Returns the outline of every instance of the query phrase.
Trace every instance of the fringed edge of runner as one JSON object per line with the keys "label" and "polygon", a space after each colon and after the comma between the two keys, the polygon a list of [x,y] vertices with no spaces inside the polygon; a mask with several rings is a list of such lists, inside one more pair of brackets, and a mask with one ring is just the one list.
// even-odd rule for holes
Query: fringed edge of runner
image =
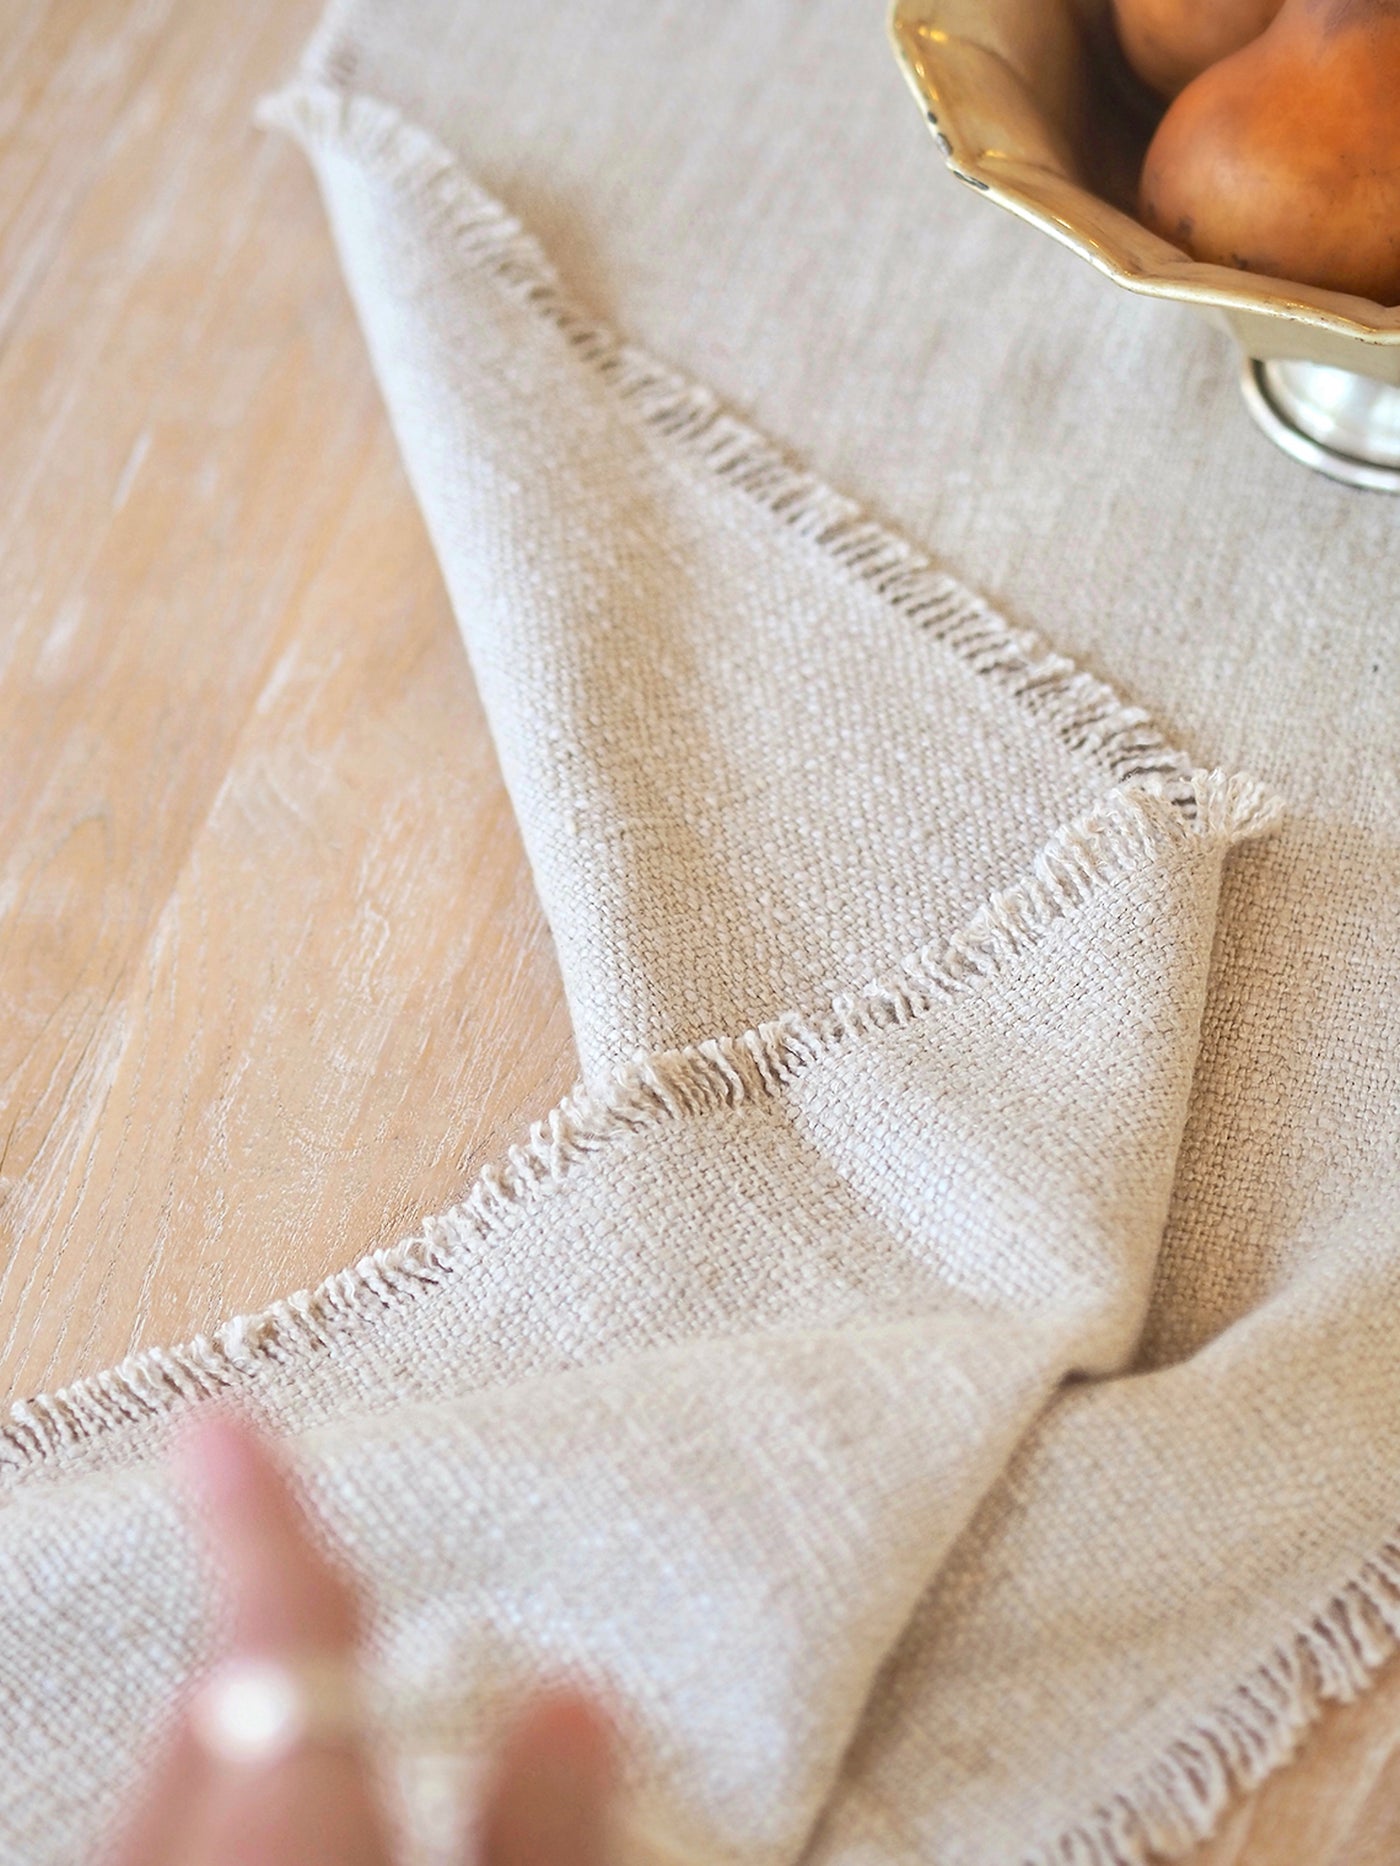
{"label": "fringed edge of runner", "polygon": [[608,325],[575,303],[537,240],[502,205],[478,186],[447,147],[381,100],[304,78],[261,103],[258,120],[293,135],[313,158],[345,156],[363,173],[420,204],[451,236],[457,253],[553,326],[582,362],[606,381],[642,424],[769,511],[785,528],[808,539],[852,576],[875,589],[894,609],[944,643],[976,671],[999,682],[1073,750],[1101,760],[1113,783],[1151,777],[1177,787],[1176,802],[1189,810],[1191,759],[1168,743],[1145,710],[1126,703],[1109,685],[1052,650],[1034,632],[1012,629],[1000,615],[905,539],[796,463],[703,388],[616,335]]}
{"label": "fringed edge of runner", "polygon": [[1185,782],[1187,809],[1155,787],[1131,784],[1109,792],[1098,806],[1055,834],[1020,881],[989,898],[960,933],[911,955],[891,977],[834,998],[814,1015],[793,1012],[744,1032],[665,1052],[641,1053],[593,1086],[575,1089],[477,1181],[461,1203],[425,1221],[419,1233],[255,1314],[238,1317],[179,1348],[146,1350],[95,1376],[13,1406],[0,1433],[0,1482],[12,1486],[72,1445],[196,1401],[245,1389],[261,1364],[320,1349],[378,1305],[395,1304],[439,1283],[526,1204],[550,1193],[588,1156],[660,1121],[688,1118],[773,1095],[825,1057],[932,1013],[939,1004],[1000,973],[1043,940],[1050,928],[1119,879],[1181,853],[1215,855],[1272,827],[1281,808],[1267,788],[1249,777],[1198,771]]}
{"label": "fringed edge of runner", "polygon": [[1349,1703],[1361,1695],[1400,1646],[1400,1531],[1399,1527],[1312,1618],[1286,1636],[1221,1704],[1193,1721],[1125,1790],[1024,1857],[1023,1866],[1142,1866],[1187,1855],[1212,1836],[1229,1807],[1289,1761],[1328,1703]]}

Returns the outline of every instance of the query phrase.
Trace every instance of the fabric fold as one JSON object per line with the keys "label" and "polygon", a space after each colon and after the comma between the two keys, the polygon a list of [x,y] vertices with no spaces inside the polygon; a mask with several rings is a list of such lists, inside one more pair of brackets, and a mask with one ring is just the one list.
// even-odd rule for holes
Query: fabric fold
{"label": "fabric fold", "polygon": [[662,1048],[749,1026],[888,970],[935,929],[961,925],[987,895],[1029,864],[1049,837],[1120,783],[1150,782],[1183,797],[1192,762],[1108,687],[1003,620],[906,542],[792,463],[708,394],[624,342],[573,302],[534,240],[473,183],[447,151],[384,104],[307,81],[268,103],[263,116],[297,134],[312,157],[387,402],[467,643],[564,974],[585,1076],[639,1047]]}
{"label": "fabric fold", "polygon": [[[2,1444],[10,1496],[0,1527],[9,1676],[80,1675],[111,1634],[111,1588],[119,1587],[126,1656],[95,1715],[56,1746],[41,1716],[9,1725],[8,1824],[35,1860],[72,1858],[90,1843],[210,1639],[192,1539],[154,1457],[178,1416],[210,1398],[237,1399],[297,1441],[299,1464],[324,1521],[371,1587],[374,1655],[399,1712],[387,1733],[410,1779],[424,1747],[472,1758],[515,1693],[564,1672],[586,1676],[619,1708],[648,1857],[793,1860],[820,1817],[881,1665],[1018,1442],[1063,1378],[1121,1367],[1140,1328],[1189,1086],[1223,855],[1270,814],[1256,786],[1200,777],[1190,818],[1153,793],[1123,790],[1051,842],[1033,869],[938,950],[821,1012],[636,1061],[538,1127],[530,1145],[402,1249],[180,1352],[154,1354],[15,1414]],[[408,1826],[425,1858],[424,1815],[409,1796]]]}

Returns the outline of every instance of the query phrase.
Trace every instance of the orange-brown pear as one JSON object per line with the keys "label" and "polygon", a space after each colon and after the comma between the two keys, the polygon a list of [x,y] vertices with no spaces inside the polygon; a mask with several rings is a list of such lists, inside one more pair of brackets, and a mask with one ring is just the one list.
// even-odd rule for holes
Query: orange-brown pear
{"label": "orange-brown pear", "polygon": [[1140,211],[1145,224],[1197,258],[1358,295],[1389,305],[1400,301],[1400,0],[1287,0],[1272,25],[1255,41],[1195,79],[1168,110],[1148,151],[1141,182]]}
{"label": "orange-brown pear", "polygon": [[1277,15],[1283,0],[1114,0],[1114,12],[1120,41],[1131,66],[1148,85],[1167,97],[1173,96],[1201,72],[1255,39]]}

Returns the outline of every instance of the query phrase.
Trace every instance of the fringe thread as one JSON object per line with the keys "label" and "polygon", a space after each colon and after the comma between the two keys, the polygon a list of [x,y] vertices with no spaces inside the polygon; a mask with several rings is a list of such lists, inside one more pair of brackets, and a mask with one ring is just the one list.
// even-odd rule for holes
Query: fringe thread
{"label": "fringe thread", "polygon": [[539,243],[503,207],[474,183],[443,144],[381,101],[304,79],[260,104],[259,122],[288,131],[313,155],[348,155],[363,172],[422,204],[448,231],[460,256],[538,312],[650,428],[758,503],[917,625],[930,631],[976,671],[997,681],[1073,750],[1100,760],[1116,784],[1148,778],[1178,790],[1178,801],[1189,808],[1191,760],[1167,743],[1144,710],[1127,704],[1109,687],[1027,631],[1013,630],[1001,616],[909,543],[789,458],[721,404],[711,392],[655,361],[573,302]]}
{"label": "fringe thread", "polygon": [[1152,1866],[1152,1862],[1183,1857],[1210,1838],[1236,1796],[1251,1792],[1292,1758],[1328,1702],[1349,1704],[1366,1691],[1383,1665],[1400,1649],[1400,1533],[1399,1529],[1315,1615],[1290,1635],[1217,1707],[1199,1718],[1118,1796],[1025,1857],[1021,1866]]}
{"label": "fringe thread", "polygon": [[246,1384],[261,1363],[318,1351],[368,1310],[411,1299],[475,1258],[475,1250],[526,1203],[550,1192],[586,1157],[662,1120],[681,1120],[773,1095],[823,1057],[929,1014],[939,1002],[990,979],[1043,939],[1051,925],[1118,880],[1176,852],[1216,853],[1272,827],[1280,811],[1276,799],[1254,779],[1200,771],[1189,780],[1187,809],[1155,789],[1136,784],[1113,789],[1093,811],[1056,833],[1021,882],[989,898],[961,933],[910,956],[891,978],[835,998],[813,1016],[790,1013],[745,1032],[670,1051],[639,1054],[592,1089],[580,1085],[478,1179],[462,1203],[425,1221],[419,1233],[255,1314],[239,1317],[177,1349],[152,1348],[59,1391],[15,1403],[0,1433],[0,1482],[11,1487],[68,1445]]}

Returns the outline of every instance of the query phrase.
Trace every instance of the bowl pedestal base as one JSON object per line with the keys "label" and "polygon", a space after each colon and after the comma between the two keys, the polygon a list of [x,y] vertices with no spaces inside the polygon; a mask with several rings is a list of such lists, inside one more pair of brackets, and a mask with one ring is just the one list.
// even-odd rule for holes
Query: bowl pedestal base
{"label": "bowl pedestal base", "polygon": [[1331,365],[1301,360],[1245,358],[1242,368],[1242,389],[1251,414],[1267,435],[1296,460],[1348,485],[1400,494],[1400,387]]}

